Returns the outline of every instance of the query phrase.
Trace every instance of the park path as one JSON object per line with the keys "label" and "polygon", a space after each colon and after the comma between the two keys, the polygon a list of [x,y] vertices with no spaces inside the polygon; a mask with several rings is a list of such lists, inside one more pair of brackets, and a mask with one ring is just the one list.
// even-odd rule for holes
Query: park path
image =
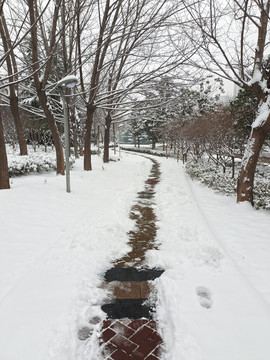
{"label": "park path", "polygon": [[131,250],[123,257],[114,261],[113,267],[104,274],[104,282],[103,286],[109,290],[110,295],[107,302],[102,306],[102,310],[106,312],[107,318],[102,324],[100,342],[102,357],[108,360],[155,360],[159,359],[162,352],[162,339],[158,331],[158,327],[155,317],[155,289],[153,288],[152,281],[163,273],[163,269],[149,269],[145,263],[145,255],[148,250],[157,249],[155,241],[157,228],[154,207],[155,186],[159,182],[160,176],[159,163],[151,158],[149,158],[153,163],[149,177],[146,181],[144,190],[138,193],[138,197],[135,203],[130,210],[130,218],[135,221],[135,228],[128,233],[129,243]]}
{"label": "park path", "polygon": [[[107,314],[107,319],[101,320],[96,328],[96,337],[101,342],[89,343],[95,351],[98,345],[102,360],[167,359],[173,360],[184,359],[236,359],[240,358],[252,360],[258,357],[265,360],[269,358],[269,342],[266,337],[269,332],[269,308],[250,281],[249,273],[245,267],[249,265],[245,258],[254,259],[255,250],[250,254],[247,244],[257,247],[249,234],[253,229],[247,226],[254,216],[259,218],[254,227],[262,223],[261,215],[235,204],[233,199],[219,196],[189,179],[182,166],[178,166],[170,159],[158,159],[163,174],[141,179],[141,187],[137,187],[138,197],[126,210],[136,224],[135,229],[129,225],[124,232],[128,234],[130,248],[120,255],[114,254],[112,262],[102,269],[102,275],[109,294],[102,308]],[[255,234],[261,234],[259,227],[253,233],[253,239],[261,240]],[[152,277],[158,276],[163,269],[167,269],[158,280],[152,281]],[[144,250],[144,242],[140,242],[140,232],[142,241],[150,234]],[[234,254],[235,244],[243,246]],[[263,220],[270,222],[266,216]],[[261,244],[267,241],[265,237]]]}

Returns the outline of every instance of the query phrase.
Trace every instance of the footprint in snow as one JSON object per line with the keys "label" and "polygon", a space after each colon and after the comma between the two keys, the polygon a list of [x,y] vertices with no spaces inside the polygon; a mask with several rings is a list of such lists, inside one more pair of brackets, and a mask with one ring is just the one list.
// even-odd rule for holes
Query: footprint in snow
{"label": "footprint in snow", "polygon": [[200,301],[201,306],[207,309],[209,309],[212,307],[213,303],[211,292],[210,290],[205,287],[201,286],[200,286],[196,288],[196,293],[198,297],[199,303]]}

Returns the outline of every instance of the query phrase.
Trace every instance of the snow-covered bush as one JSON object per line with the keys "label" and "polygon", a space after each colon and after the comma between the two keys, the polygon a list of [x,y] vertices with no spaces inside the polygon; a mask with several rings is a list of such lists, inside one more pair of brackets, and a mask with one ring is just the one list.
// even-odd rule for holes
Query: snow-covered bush
{"label": "snow-covered bush", "polygon": [[223,173],[222,169],[216,166],[211,163],[196,162],[188,162],[186,165],[186,170],[189,175],[193,178],[197,179],[204,184],[212,188],[216,191],[220,192],[224,194],[231,195],[236,192],[236,179],[233,179],[227,175]]}
{"label": "snow-covered bush", "polygon": [[258,164],[256,174],[254,188],[254,204],[256,208],[263,208],[269,210],[270,210],[270,165],[268,165]]}
{"label": "snow-covered bush", "polygon": [[[237,187],[237,182],[236,178],[232,179],[229,174],[224,174],[221,168],[215,166],[211,163],[207,163],[202,161],[196,162],[192,162],[190,161],[186,163],[185,168],[187,172],[191,177],[196,179],[207,186],[212,188],[217,192],[228,195],[235,195]],[[270,166],[268,165],[258,164],[256,174],[254,185],[254,205],[256,209],[262,208],[270,210]]]}
{"label": "snow-covered bush", "polygon": [[126,151],[130,151],[139,153],[153,155],[162,157],[166,157],[166,156],[165,152],[161,152],[157,150],[146,149],[144,148],[127,147],[122,147],[121,145],[121,149]]}
{"label": "snow-covered bush", "polygon": [[[9,172],[10,176],[15,176],[28,174],[34,172],[40,172],[45,171],[56,170],[56,158],[55,153],[33,152],[26,156],[19,156],[15,154],[9,154],[8,159]],[[70,161],[70,166],[75,162],[75,158],[71,156]]]}

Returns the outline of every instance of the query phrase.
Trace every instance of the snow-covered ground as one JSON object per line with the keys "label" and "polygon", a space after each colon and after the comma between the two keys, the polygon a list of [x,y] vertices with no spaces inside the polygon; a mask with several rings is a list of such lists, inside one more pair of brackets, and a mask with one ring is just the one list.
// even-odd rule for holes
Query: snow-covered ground
{"label": "snow-covered ground", "polygon": [[[0,360],[96,360],[98,325],[91,324],[94,334],[89,341],[78,341],[77,333],[84,326],[89,326],[89,319],[105,317],[99,307],[106,292],[98,287],[102,280],[101,276],[110,266],[110,262],[128,251],[126,232],[135,225],[129,218],[129,211],[138,191],[142,191],[152,165],[147,158],[122,152],[122,160],[103,165],[99,157],[93,156],[93,172],[82,172],[82,159],[77,161],[71,173],[71,194],[65,193],[65,178],[48,173],[13,178],[11,190],[0,190]],[[161,181],[156,187],[155,209],[158,220],[157,240],[160,244],[160,250],[149,251],[147,259],[150,266],[161,266],[166,270],[160,278],[155,280],[158,293],[157,315],[162,335],[166,343],[165,360],[270,360],[270,236],[270,214],[262,211],[255,211],[246,204],[236,204],[234,198],[221,196],[189,179],[180,164],[171,159],[157,158],[161,165]]]}
{"label": "snow-covered ground", "polygon": [[235,197],[226,197],[214,194],[212,190],[190,180],[180,165],[176,168],[172,161],[161,160],[162,164],[162,181],[157,187],[157,215],[160,221],[158,239],[161,244],[159,252],[153,252],[150,257],[152,264],[156,263],[166,269],[162,277],[156,280],[160,293],[158,313],[167,347],[166,359],[175,360],[181,359],[232,360],[270,360],[270,287],[269,283],[270,267],[270,213],[254,210],[247,204],[235,204]]}

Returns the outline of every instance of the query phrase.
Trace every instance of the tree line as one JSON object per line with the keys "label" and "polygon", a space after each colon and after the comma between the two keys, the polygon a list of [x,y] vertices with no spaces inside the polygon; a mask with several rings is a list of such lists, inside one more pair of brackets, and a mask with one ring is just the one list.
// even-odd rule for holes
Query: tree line
{"label": "tree line", "polygon": [[[211,73],[218,81],[229,80],[243,90],[252,94],[255,109],[252,114],[252,124],[240,131],[245,132],[242,164],[238,180],[237,200],[253,202],[253,187],[255,170],[260,151],[270,131],[270,117],[269,102],[270,75],[267,35],[270,1],[256,0],[211,0],[207,2],[186,0],[64,0],[18,0],[15,5],[13,0],[2,0],[0,4],[0,36],[1,40],[0,67],[0,90],[1,104],[0,127],[0,188],[9,188],[9,183],[4,131],[6,124],[6,108],[10,110],[21,155],[28,154],[23,126],[26,118],[31,123],[38,123],[37,132],[30,132],[29,137],[44,136],[44,142],[52,142],[56,151],[57,173],[64,174],[64,160],[61,136],[62,132],[62,106],[57,87],[58,81],[66,75],[75,75],[79,80],[75,90],[66,89],[70,115],[70,134],[75,150],[79,148],[84,155],[84,170],[91,170],[91,144],[93,133],[98,137],[101,128],[104,134],[104,162],[109,161],[108,151],[111,128],[123,121],[128,121],[135,133],[139,134],[143,127],[152,136],[153,144],[161,134],[165,140],[178,133],[179,150],[185,153],[185,142],[196,148],[198,133],[197,129],[209,126],[205,131],[209,136],[204,145],[208,153],[215,146],[211,137],[214,127],[220,138],[226,129],[234,129],[234,135],[225,136],[236,136],[232,112],[228,110],[226,117],[208,109],[214,101],[207,91],[207,74]],[[192,116],[192,122],[183,121],[183,113]],[[237,139],[232,137],[233,148],[238,149]],[[233,149],[226,148],[226,152],[232,157]]]}

